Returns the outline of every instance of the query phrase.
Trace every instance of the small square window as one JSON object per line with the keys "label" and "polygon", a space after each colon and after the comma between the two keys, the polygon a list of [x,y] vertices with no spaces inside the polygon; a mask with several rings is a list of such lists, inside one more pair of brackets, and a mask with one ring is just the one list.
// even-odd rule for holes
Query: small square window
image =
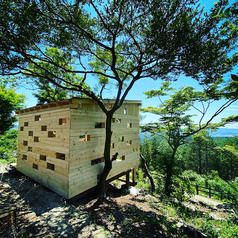
{"label": "small square window", "polygon": [[91,166],[104,162],[104,157],[100,157],[102,158],[96,158],[98,159],[91,160]]}
{"label": "small square window", "polygon": [[28,134],[28,136],[33,136],[33,131],[29,131]]}
{"label": "small square window", "polygon": [[114,123],[121,123],[121,118],[113,118],[112,121]]}
{"label": "small square window", "polygon": [[22,160],[27,160],[27,155],[23,155]]}
{"label": "small square window", "polygon": [[53,138],[56,137],[56,131],[48,131],[48,136],[49,138]]}
{"label": "small square window", "polygon": [[127,110],[128,109],[124,108],[124,115],[127,115]]}
{"label": "small square window", "polygon": [[90,135],[80,135],[79,138],[79,142],[90,141]]}
{"label": "small square window", "polygon": [[46,161],[46,156],[45,155],[41,155],[40,153],[40,160],[45,161]]}
{"label": "small square window", "polygon": [[28,141],[23,141],[23,145],[26,146],[28,146]]}
{"label": "small square window", "polygon": [[60,118],[59,121],[59,125],[66,125],[67,121],[67,119],[65,118]]}
{"label": "small square window", "polygon": [[47,131],[47,126],[41,126],[41,131]]}
{"label": "small square window", "polygon": [[35,121],[41,121],[41,115],[37,115],[36,117],[35,115]]}
{"label": "small square window", "polygon": [[40,137],[34,137],[34,142],[40,142]]}
{"label": "small square window", "polygon": [[125,160],[125,155],[121,156],[123,157],[119,157],[118,156],[117,161],[121,161]]}
{"label": "small square window", "polygon": [[127,145],[131,145],[132,144],[132,140],[128,140],[127,143]]}
{"label": "small square window", "polygon": [[132,128],[132,123],[127,123],[127,128]]}
{"label": "small square window", "polygon": [[20,131],[24,131],[24,127],[20,127]]}
{"label": "small square window", "polygon": [[120,136],[122,137],[118,137],[118,142],[124,142],[124,136]]}
{"label": "small square window", "polygon": [[39,170],[38,169],[38,165],[33,163],[33,169]]}
{"label": "small square window", "polygon": [[47,163],[47,169],[53,170],[54,172],[55,168],[55,165],[50,163]]}
{"label": "small square window", "polygon": [[132,149],[134,150],[132,151],[137,152],[138,150],[138,148],[136,147]]}
{"label": "small square window", "polygon": [[28,152],[33,152],[33,148],[32,147],[28,147]]}
{"label": "small square window", "polygon": [[24,126],[27,126],[25,127],[29,126],[29,123],[28,122],[24,122]]}
{"label": "small square window", "polygon": [[56,153],[56,158],[58,159],[65,160],[65,154],[61,153]]}
{"label": "small square window", "polygon": [[105,128],[105,122],[95,122],[95,128]]}

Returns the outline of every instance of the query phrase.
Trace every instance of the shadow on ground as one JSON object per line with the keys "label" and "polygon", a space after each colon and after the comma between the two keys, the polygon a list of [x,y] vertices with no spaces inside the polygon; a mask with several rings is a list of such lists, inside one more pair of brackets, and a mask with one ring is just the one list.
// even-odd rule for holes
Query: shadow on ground
{"label": "shadow on ground", "polygon": [[[166,237],[167,230],[166,225],[166,217],[157,214],[151,211],[144,211],[136,206],[126,202],[127,199],[131,201],[132,197],[129,195],[122,194],[122,190],[118,190],[113,187],[109,188],[110,197],[103,203],[98,201],[95,196],[91,195],[87,197],[79,199],[74,205],[67,203],[65,199],[36,182],[16,171],[12,173],[9,172],[2,174],[0,184],[0,209],[11,207],[15,207],[17,212],[16,237],[95,237]],[[138,199],[137,203],[142,203],[145,201]]]}

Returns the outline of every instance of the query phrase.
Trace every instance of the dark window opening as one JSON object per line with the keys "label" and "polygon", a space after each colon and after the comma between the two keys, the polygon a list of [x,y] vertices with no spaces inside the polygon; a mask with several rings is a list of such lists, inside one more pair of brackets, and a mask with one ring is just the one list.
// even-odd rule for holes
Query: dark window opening
{"label": "dark window opening", "polygon": [[38,165],[33,163],[33,169],[39,170],[38,169]]}
{"label": "dark window opening", "polygon": [[33,136],[33,131],[29,131],[28,134],[28,136]]}
{"label": "dark window opening", "polygon": [[32,147],[28,147],[28,152],[33,152],[33,148]]}
{"label": "dark window opening", "polygon": [[24,127],[20,127],[20,131],[23,131],[24,129]]}
{"label": "dark window opening", "polygon": [[27,160],[27,155],[23,155],[22,160]]}
{"label": "dark window opening", "polygon": [[49,138],[53,138],[56,137],[56,131],[48,131],[48,136]]}
{"label": "dark window opening", "polygon": [[61,153],[56,153],[56,158],[58,159],[65,160],[65,154]]}
{"label": "dark window opening", "polygon": [[34,142],[40,142],[40,137],[34,137]]}
{"label": "dark window opening", "polygon": [[45,161],[46,161],[46,156],[44,155],[40,155],[40,160]]}
{"label": "dark window opening", "polygon": [[24,126],[29,126],[29,123],[28,122],[24,122]]}
{"label": "dark window opening", "polygon": [[47,163],[47,169],[53,170],[54,172],[55,168],[55,165],[50,163]]}
{"label": "dark window opening", "polygon": [[41,131],[47,131],[47,126],[41,126]]}
{"label": "dark window opening", "polygon": [[66,125],[67,121],[67,119],[65,118],[60,118],[59,121],[59,125]]}
{"label": "dark window opening", "polygon": [[28,146],[28,141],[23,141],[23,145],[26,146]]}
{"label": "dark window opening", "polygon": [[95,128],[105,128],[105,122],[95,122]]}
{"label": "dark window opening", "polygon": [[41,115],[37,115],[36,117],[35,115],[35,121],[41,121]]}
{"label": "dark window opening", "polygon": [[104,157],[100,157],[102,158],[96,158],[98,159],[91,160],[91,166],[98,164],[102,162],[104,162]]}

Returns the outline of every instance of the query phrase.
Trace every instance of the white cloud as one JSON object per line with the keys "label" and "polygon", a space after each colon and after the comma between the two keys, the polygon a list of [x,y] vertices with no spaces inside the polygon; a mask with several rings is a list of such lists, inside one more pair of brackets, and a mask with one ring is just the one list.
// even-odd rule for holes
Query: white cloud
{"label": "white cloud", "polygon": [[237,111],[238,109],[232,108],[227,108],[223,111]]}

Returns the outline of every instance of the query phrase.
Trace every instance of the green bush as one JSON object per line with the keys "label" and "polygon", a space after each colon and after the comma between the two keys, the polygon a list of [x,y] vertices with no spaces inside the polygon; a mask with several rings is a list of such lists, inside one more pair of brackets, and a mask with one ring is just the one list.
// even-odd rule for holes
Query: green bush
{"label": "green bush", "polygon": [[13,129],[8,131],[7,131],[2,135],[0,135],[0,162],[3,163],[10,163],[15,161],[15,157],[17,148],[17,139],[18,131],[17,129]]}

